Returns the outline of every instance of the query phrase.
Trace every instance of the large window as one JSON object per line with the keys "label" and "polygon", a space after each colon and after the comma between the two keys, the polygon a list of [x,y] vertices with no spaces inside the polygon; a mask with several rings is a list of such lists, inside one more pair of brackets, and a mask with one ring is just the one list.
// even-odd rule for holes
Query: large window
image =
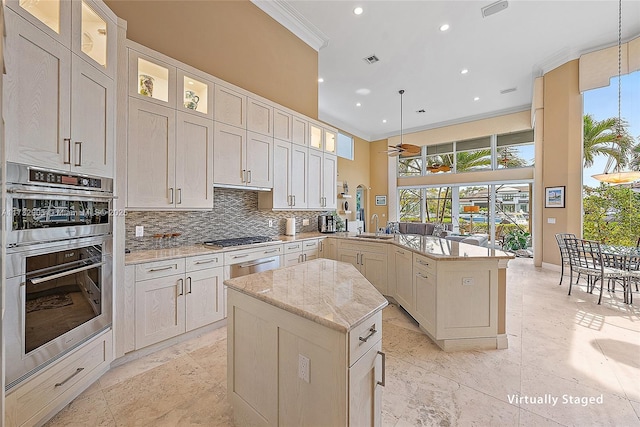
{"label": "large window", "polygon": [[491,170],[491,137],[485,137],[463,141],[456,143],[456,172],[460,173],[481,170]]}
{"label": "large window", "polygon": [[423,173],[422,168],[423,162],[421,156],[406,157],[398,156],[398,175],[403,177],[412,176],[421,176]]}
{"label": "large window", "polygon": [[532,129],[531,131],[519,132],[501,135],[497,135],[497,168],[512,168],[533,166],[535,154],[534,149],[534,134]]}
{"label": "large window", "polygon": [[354,143],[353,138],[347,135],[338,132],[337,147],[337,156],[352,160],[354,159]]}
{"label": "large window", "polygon": [[420,222],[422,217],[422,189],[403,189],[399,191],[399,202],[400,200],[399,209],[399,217],[401,222]]}

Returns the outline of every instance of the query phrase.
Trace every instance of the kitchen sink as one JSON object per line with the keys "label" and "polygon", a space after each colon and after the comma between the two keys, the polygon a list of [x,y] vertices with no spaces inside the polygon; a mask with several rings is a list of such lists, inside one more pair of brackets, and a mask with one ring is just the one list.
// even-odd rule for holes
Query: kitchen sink
{"label": "kitchen sink", "polygon": [[359,238],[377,239],[384,240],[391,239],[395,238],[393,234],[381,234],[375,235],[375,233],[362,233],[355,236]]}

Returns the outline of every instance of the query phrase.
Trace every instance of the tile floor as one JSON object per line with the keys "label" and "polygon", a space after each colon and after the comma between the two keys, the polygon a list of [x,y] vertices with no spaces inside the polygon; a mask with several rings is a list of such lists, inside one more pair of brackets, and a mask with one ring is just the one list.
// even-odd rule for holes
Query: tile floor
{"label": "tile floor", "polygon": [[[530,259],[514,259],[508,270],[508,291],[507,322],[509,349],[503,350],[446,353],[441,351],[424,336],[410,317],[395,305],[384,309],[383,346],[387,356],[387,385],[383,393],[383,426],[389,426],[640,426],[640,294],[636,294],[635,306],[624,305],[621,293],[605,297],[601,306],[596,305],[597,297],[575,287],[572,296],[567,296],[567,282],[558,287],[559,273],[534,268]],[[232,426],[232,412],[226,401],[226,327],[114,368],[51,420],[46,426],[191,426]],[[593,397],[595,402],[581,401]]]}

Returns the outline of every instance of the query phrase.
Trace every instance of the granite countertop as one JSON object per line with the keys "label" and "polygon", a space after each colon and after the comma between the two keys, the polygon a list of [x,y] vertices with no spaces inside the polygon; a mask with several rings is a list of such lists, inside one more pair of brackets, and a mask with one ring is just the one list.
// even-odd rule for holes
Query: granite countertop
{"label": "granite countertop", "polygon": [[325,259],[317,259],[292,266],[227,280],[224,282],[228,287],[287,311],[341,332],[347,332],[387,305],[387,300],[351,264]]}

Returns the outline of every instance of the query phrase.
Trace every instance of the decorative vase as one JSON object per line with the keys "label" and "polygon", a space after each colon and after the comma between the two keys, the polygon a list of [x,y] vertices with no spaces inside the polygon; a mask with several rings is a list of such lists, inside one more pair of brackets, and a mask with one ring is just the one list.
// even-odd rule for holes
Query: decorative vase
{"label": "decorative vase", "polygon": [[153,97],[153,89],[154,79],[152,76],[141,74],[139,77],[139,93],[144,96]]}
{"label": "decorative vase", "polygon": [[196,110],[199,100],[199,96],[195,94],[195,92],[190,90],[186,90],[188,91],[185,91],[185,104],[184,102],[185,107],[189,109]]}

